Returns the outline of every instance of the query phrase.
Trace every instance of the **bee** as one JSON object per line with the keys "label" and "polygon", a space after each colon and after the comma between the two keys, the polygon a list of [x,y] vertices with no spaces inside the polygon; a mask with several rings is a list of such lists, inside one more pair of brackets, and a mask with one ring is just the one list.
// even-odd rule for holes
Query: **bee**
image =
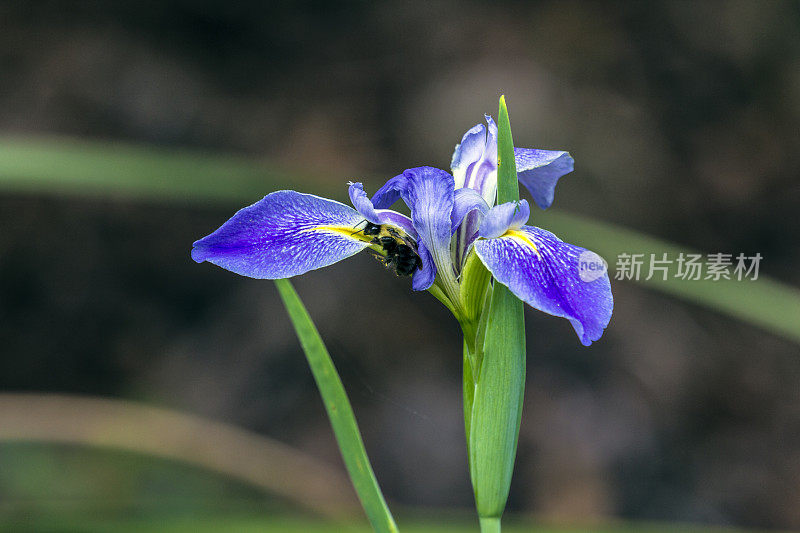
{"label": "bee", "polygon": [[378,257],[386,267],[393,269],[397,275],[406,276],[413,274],[415,270],[422,268],[422,261],[417,251],[417,244],[410,236],[384,224],[382,225],[367,222],[362,231],[364,235],[372,236],[372,244],[379,245],[387,255]]}
{"label": "bee", "polygon": [[377,224],[372,223],[366,220],[366,224],[363,230],[361,230],[365,235],[372,236],[376,236],[380,234],[382,230],[382,226]]}

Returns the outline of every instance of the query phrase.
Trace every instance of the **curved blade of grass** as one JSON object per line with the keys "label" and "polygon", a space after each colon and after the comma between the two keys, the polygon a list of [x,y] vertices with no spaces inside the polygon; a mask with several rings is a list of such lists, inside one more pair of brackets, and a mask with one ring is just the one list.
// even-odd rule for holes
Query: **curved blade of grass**
{"label": "curved blade of grass", "polygon": [[[113,142],[96,142],[63,138],[0,138],[0,191],[75,195],[116,196],[174,203],[219,203],[238,205],[256,200],[272,190],[288,187],[326,196],[337,195],[336,183],[279,169],[263,161],[237,156],[211,155],[189,150],[166,149]],[[756,282],[723,281],[639,280],[647,287],[700,304],[794,341],[800,343],[800,290],[761,275]],[[567,241],[590,248],[609,260],[611,269],[618,253],[693,253],[690,249],[625,228],[552,209],[545,211],[537,210],[530,223],[549,229]]]}
{"label": "curved blade of grass", "polygon": [[[523,305],[505,286],[495,283],[488,312],[482,358],[476,379],[472,406],[468,449],[470,458],[470,468],[477,509],[481,522],[481,530],[485,532],[500,531],[500,520],[508,497],[515,459],[521,418],[525,379],[525,360],[526,356]],[[510,124],[504,97],[501,97],[498,119],[498,203],[519,200],[519,194]]]}
{"label": "curved blade of grass", "polygon": [[377,532],[397,532],[397,527],[379,487],[365,450],[353,411],[335,367],[319,334],[305,307],[290,282],[285,279],[275,281],[276,285],[298,336],[321,395],[349,475],[372,526]]}
{"label": "curved blade of grass", "polygon": [[[17,192],[46,192],[59,194],[98,195],[118,195],[160,201],[202,203],[200,202],[233,203],[255,200],[274,189],[287,187],[300,182],[311,185],[314,181],[312,176],[298,176],[297,172],[288,172],[259,159],[217,153],[209,154],[193,150],[169,149],[106,141],[90,141],[68,138],[0,138],[0,187]],[[314,184],[316,191],[325,187]]]}
{"label": "curved blade of grass", "polygon": [[161,407],[155,407],[128,400],[75,395],[1,392],[0,397],[0,446],[9,442],[46,442],[120,450],[187,463],[197,467],[214,471],[288,499],[328,517],[348,521],[358,514],[358,504],[348,489],[349,481],[340,470],[317,460],[291,447],[262,435],[225,423]]}

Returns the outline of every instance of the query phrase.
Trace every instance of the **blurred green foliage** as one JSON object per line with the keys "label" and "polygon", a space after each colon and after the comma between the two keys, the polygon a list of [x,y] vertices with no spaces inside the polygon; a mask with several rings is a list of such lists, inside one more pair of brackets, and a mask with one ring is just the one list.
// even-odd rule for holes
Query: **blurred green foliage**
{"label": "blurred green foliage", "polygon": [[[214,533],[229,532],[242,533],[271,531],[285,533],[366,533],[372,531],[369,527],[344,524],[326,524],[314,521],[288,518],[238,517],[226,518],[213,517],[198,519],[138,520],[125,521],[115,520],[98,521],[81,519],[72,522],[66,522],[62,519],[49,521],[45,519],[37,521],[31,528],[9,523],[10,531],[24,532],[31,531],[50,531],[54,532],[79,531],[88,533],[113,531],[117,532],[146,533],[154,532],[165,533]],[[670,526],[630,526],[591,528],[594,533],[720,533],[735,531],[731,529]],[[465,523],[444,525],[432,522],[418,522],[404,526],[403,531],[411,533],[458,533],[475,531],[475,526]],[[585,532],[586,528],[565,528],[512,524],[503,529],[510,533],[570,533]]]}
{"label": "blurred green foliage", "polygon": [[[372,531],[364,520],[355,520],[351,523],[329,522],[302,515],[288,502],[265,499],[264,494],[234,480],[175,462],[131,453],[61,445],[25,443],[0,443],[0,532],[138,532],[180,533],[273,531],[291,533],[363,532]],[[456,533],[477,530],[477,525],[467,512],[429,511],[407,508],[399,517],[402,532]],[[742,530],[673,525],[636,525],[622,524],[590,528],[598,533],[625,532],[660,533],[664,532],[707,533]],[[527,517],[508,516],[505,532],[568,533],[588,528],[542,527]]]}

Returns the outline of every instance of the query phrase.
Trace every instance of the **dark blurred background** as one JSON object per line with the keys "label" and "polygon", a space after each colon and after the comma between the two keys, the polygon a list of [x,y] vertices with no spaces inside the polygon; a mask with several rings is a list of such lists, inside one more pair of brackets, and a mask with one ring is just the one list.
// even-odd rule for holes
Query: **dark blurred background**
{"label": "dark blurred background", "polygon": [[[0,134],[7,136],[66,136],[253,156],[319,179],[294,183],[304,193],[339,188],[337,199],[346,200],[345,182],[358,177],[370,192],[405,168],[426,164],[448,169],[453,147],[467,129],[495,111],[500,93],[508,99],[516,145],[570,150],[577,168],[558,185],[555,207],[627,226],[707,252],[762,254],[761,273],[800,286],[800,3],[779,1],[639,2],[171,2],[0,1]],[[508,509],[566,523],[589,523],[614,518],[800,529],[800,351],[796,344],[722,315],[627,282],[613,282],[616,310],[603,340],[585,350],[566,321],[528,310],[528,379],[517,466]],[[272,284],[239,277],[189,259],[191,243],[216,228],[241,205],[197,204],[0,192],[0,390],[72,393],[145,401],[249,428],[339,466],[341,461],[310,373]],[[462,424],[460,339],[457,324],[435,299],[390,275],[365,254],[294,280],[338,366],[356,411],[375,470],[387,497],[400,505],[469,509],[472,504]],[[9,513],[48,505],[26,495],[7,465],[36,457],[0,444],[0,508]],[[101,466],[55,449],[46,459],[69,470],[91,463],[96,475],[82,474],[89,485],[106,474]],[[102,488],[118,500],[148,493],[153,484],[140,484],[121,495],[107,479]],[[254,498],[243,489],[223,487],[218,494]]]}

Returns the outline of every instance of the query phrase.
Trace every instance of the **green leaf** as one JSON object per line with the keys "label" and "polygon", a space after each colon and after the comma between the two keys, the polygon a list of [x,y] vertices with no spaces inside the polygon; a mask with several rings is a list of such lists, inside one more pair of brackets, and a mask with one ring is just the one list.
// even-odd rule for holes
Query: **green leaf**
{"label": "green leaf", "polygon": [[[472,405],[468,450],[470,459],[470,468],[477,509],[483,531],[500,531],[499,519],[506,505],[514,466],[521,417],[525,378],[525,334],[522,302],[504,286],[494,283],[486,324],[482,361],[478,368]],[[498,120],[498,202],[518,201],[519,195],[510,125],[504,98],[501,96]]]}
{"label": "green leaf", "polygon": [[525,336],[522,303],[505,287],[497,283],[494,288],[487,326],[483,360],[475,389],[472,408],[471,431],[469,444],[471,477],[479,516],[483,518],[493,517],[499,518],[504,510],[509,491],[515,458],[521,417],[525,375]]}
{"label": "green leaf", "polygon": [[[118,195],[160,201],[201,203],[208,202],[232,204],[256,200],[274,189],[304,183],[311,186],[314,180],[309,177],[287,172],[266,162],[252,158],[218,153],[213,155],[191,150],[168,149],[115,142],[95,142],[66,138],[0,138],[0,188],[18,192],[41,192],[86,195]],[[326,192],[324,183],[313,187],[317,194]]]}
{"label": "green leaf", "polygon": [[379,532],[396,532],[397,528],[379,487],[366,453],[352,409],[338,374],[327,350],[313,322],[291,283],[284,278],[275,282],[297,334],[320,392],[344,460],[347,469],[359,498],[374,529]]}
{"label": "green leaf", "polygon": [[505,97],[501,96],[500,100],[498,118],[498,181],[497,185],[498,205],[508,202],[515,201],[519,201],[519,189],[515,163],[513,143],[508,112],[505,101]]}

